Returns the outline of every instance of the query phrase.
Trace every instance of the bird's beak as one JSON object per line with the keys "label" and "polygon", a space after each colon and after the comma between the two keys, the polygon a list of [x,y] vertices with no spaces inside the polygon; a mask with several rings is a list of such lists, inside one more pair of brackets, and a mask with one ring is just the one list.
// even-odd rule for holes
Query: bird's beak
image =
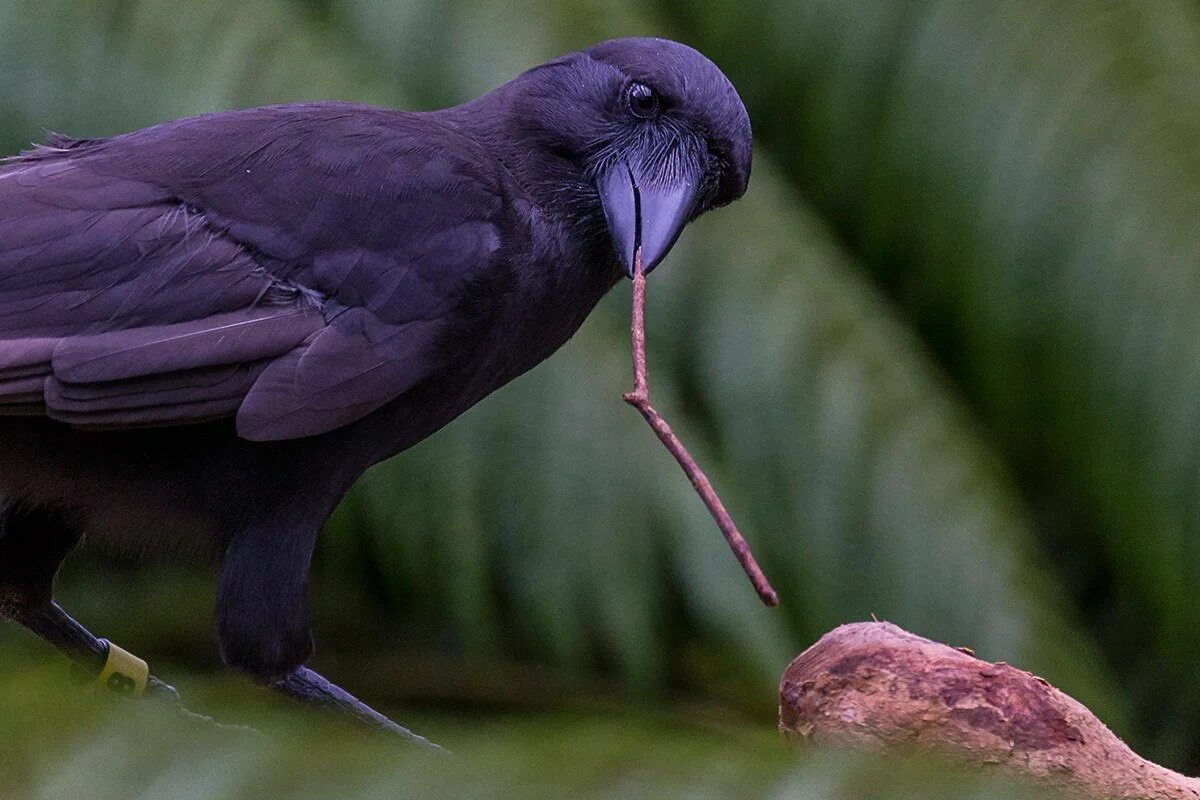
{"label": "bird's beak", "polygon": [[642,174],[637,167],[623,161],[616,164],[600,177],[598,187],[614,247],[627,274],[632,278],[635,249],[641,246],[643,270],[648,273],[667,255],[691,217],[696,197],[698,181],[689,177],[680,177],[664,184]]}

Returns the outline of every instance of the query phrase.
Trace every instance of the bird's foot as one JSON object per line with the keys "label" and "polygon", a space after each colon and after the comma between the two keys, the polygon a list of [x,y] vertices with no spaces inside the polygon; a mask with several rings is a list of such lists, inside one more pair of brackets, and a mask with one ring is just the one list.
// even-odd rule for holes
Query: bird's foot
{"label": "bird's foot", "polygon": [[72,677],[77,684],[94,686],[112,694],[128,697],[138,696],[164,705],[189,722],[202,723],[225,730],[256,734],[255,730],[247,726],[218,723],[210,717],[192,712],[184,704],[176,689],[150,673],[144,662],[105,640],[94,636],[53,602],[30,602],[20,593],[0,588],[0,615],[13,620],[57,648],[72,661]]}
{"label": "bird's foot", "polygon": [[194,712],[186,707],[178,691],[171,685],[150,674],[145,692],[144,697],[160,703],[169,708],[179,717],[189,723],[201,725],[233,733],[244,734],[265,738],[263,734],[256,729],[248,725],[219,722],[210,716]]}
{"label": "bird's foot", "polygon": [[243,733],[262,736],[256,729],[245,725],[221,723],[209,716],[193,712],[185,706],[180,694],[174,687],[150,673],[145,662],[102,638],[99,642],[107,652],[104,665],[99,672],[77,661],[73,666],[73,674],[78,683],[87,684],[116,695],[149,700],[168,710],[187,722],[236,733]]}
{"label": "bird's foot", "polygon": [[302,666],[282,676],[265,681],[267,686],[302,704],[348,718],[375,731],[400,738],[408,742],[441,754],[447,754],[443,748],[393,721],[312,670]]}

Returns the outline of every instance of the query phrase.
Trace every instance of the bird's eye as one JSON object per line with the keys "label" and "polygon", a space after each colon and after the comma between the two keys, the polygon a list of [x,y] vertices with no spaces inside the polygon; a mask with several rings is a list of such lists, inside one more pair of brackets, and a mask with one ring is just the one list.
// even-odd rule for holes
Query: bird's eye
{"label": "bird's eye", "polygon": [[659,94],[650,87],[641,83],[634,83],[629,87],[627,100],[630,110],[635,116],[645,119],[658,115],[660,104]]}

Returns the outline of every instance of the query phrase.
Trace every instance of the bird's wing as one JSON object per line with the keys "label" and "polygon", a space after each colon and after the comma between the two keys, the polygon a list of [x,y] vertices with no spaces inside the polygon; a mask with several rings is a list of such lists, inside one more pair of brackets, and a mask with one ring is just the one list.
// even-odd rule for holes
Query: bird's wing
{"label": "bird's wing", "polygon": [[495,219],[502,206],[495,183],[479,172],[480,153],[449,153],[436,134],[417,127],[397,130],[392,118],[377,110],[325,105],[276,108],[197,118],[99,142],[58,141],[0,169],[0,413],[41,414],[81,427],[113,428],[181,424],[236,414],[240,435],[257,441],[319,434],[360,419],[426,378],[445,361],[447,338],[461,330],[465,296],[498,249]]}

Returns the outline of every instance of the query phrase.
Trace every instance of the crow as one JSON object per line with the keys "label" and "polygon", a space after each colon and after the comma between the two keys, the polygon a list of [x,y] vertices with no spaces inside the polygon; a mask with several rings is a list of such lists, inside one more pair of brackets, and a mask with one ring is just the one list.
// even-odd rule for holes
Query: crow
{"label": "crow", "polygon": [[633,38],[609,41],[550,61],[465,104],[428,113],[339,102],[308,102],[200,115],[108,138],[56,137],[0,164],[0,613],[57,646],[83,672],[116,692],[175,692],[149,674],[143,662],[77,624],[53,599],[53,584],[62,561],[86,538],[129,553],[205,553],[217,563],[216,631],[223,663],[286,696],[409,739],[424,741],[305,666],[313,650],[306,576],[319,531],[338,502],[365,470],[431,435],[485,396],[546,359],[575,332],[602,296],[632,271],[636,250],[648,272],[664,258],[688,221],[744,195],[751,169],[751,129],[746,109],[728,78],[699,51],[667,39]]}

